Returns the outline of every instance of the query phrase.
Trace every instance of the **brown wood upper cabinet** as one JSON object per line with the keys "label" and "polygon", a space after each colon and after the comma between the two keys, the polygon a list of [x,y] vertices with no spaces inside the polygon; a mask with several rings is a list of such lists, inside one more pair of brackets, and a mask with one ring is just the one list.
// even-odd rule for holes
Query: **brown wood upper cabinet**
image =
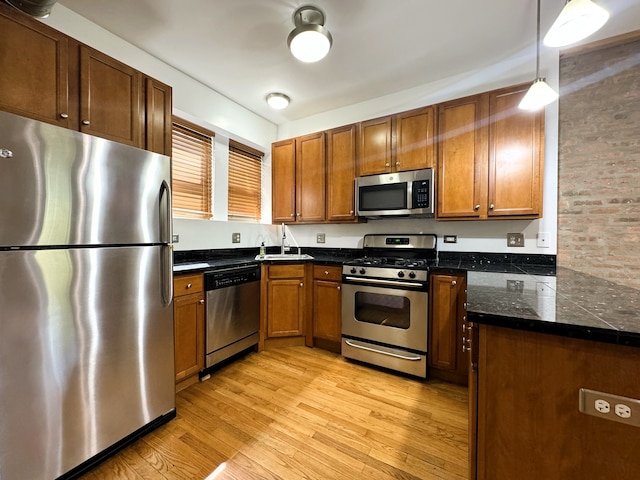
{"label": "brown wood upper cabinet", "polygon": [[326,219],[333,222],[348,221],[352,222],[356,219],[355,212],[355,188],[356,166],[356,125],[348,125],[327,131],[327,175],[326,184],[327,206]]}
{"label": "brown wood upper cabinet", "polygon": [[433,106],[428,106],[394,115],[371,120],[359,123],[358,175],[362,176],[401,171],[406,171],[433,167],[435,163],[435,110]]}
{"label": "brown wood upper cabinet", "polygon": [[325,132],[320,132],[293,139],[286,140],[272,144],[272,166],[273,208],[272,217],[274,223],[286,222],[309,223],[321,222],[325,220]]}
{"label": "brown wood upper cabinet", "polygon": [[529,84],[506,88],[445,103],[438,105],[439,128],[437,218],[444,219],[533,218],[539,218],[542,214],[542,183],[544,131],[544,111],[530,112],[517,109],[518,105]]}
{"label": "brown wood upper cabinet", "polygon": [[171,155],[171,88],[112,58],[79,42],[15,9],[0,3],[0,83],[0,109],[20,115],[141,148],[145,148],[161,153]]}

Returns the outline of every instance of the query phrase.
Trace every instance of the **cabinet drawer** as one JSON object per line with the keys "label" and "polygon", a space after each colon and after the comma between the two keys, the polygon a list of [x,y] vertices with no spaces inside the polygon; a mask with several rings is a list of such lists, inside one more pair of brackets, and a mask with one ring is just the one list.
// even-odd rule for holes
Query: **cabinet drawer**
{"label": "cabinet drawer", "polygon": [[174,296],[179,296],[189,294],[198,293],[203,291],[203,277],[202,273],[197,275],[186,275],[174,277]]}
{"label": "cabinet drawer", "polygon": [[314,265],[313,271],[313,275],[314,279],[323,280],[327,280],[341,282],[342,268],[338,266]]}
{"label": "cabinet drawer", "polygon": [[305,264],[289,264],[287,265],[270,265],[268,274],[270,279],[277,278],[297,278],[304,277],[305,273]]}

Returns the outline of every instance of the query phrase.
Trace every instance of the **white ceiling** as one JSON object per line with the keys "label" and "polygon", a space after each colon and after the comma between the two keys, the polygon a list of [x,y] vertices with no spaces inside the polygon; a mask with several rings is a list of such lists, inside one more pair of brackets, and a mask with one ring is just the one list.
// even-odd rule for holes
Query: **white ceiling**
{"label": "white ceiling", "polygon": [[[523,62],[531,62],[532,81],[535,73],[536,0],[122,0],[58,0],[63,5],[270,121],[280,124],[411,88],[520,55]],[[325,25],[333,35],[333,46],[328,56],[317,64],[305,64],[295,60],[286,47],[286,39],[293,27],[293,14],[297,7],[310,4],[319,7],[326,15]],[[640,28],[640,0],[595,0],[612,14],[610,21],[594,38],[602,38]],[[542,0],[542,36],[564,5],[564,0]],[[274,91],[285,93],[292,99],[289,109],[276,113],[266,105],[265,96]]]}

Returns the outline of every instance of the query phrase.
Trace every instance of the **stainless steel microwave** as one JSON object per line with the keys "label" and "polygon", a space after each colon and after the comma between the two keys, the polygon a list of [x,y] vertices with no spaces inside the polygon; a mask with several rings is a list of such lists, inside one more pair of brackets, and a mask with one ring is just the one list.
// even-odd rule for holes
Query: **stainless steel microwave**
{"label": "stainless steel microwave", "polygon": [[433,168],[419,170],[375,175],[356,178],[356,210],[358,216],[366,217],[407,216],[434,217],[434,177]]}

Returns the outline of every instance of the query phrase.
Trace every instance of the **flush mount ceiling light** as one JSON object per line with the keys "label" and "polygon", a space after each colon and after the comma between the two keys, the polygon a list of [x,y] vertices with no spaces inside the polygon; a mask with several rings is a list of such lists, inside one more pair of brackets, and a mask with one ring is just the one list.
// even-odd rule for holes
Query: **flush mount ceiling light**
{"label": "flush mount ceiling light", "polygon": [[301,61],[307,63],[311,63],[319,61],[327,55],[332,45],[332,37],[330,33],[324,26],[325,20],[325,16],[318,8],[311,6],[304,6],[297,9],[294,15],[294,23],[296,27],[289,35],[287,41],[288,46],[294,56]]}
{"label": "flush mount ceiling light", "polygon": [[568,0],[558,17],[544,38],[544,44],[551,47],[563,47],[579,41],[598,31],[607,21],[610,15],[607,11],[590,0]]}
{"label": "flush mount ceiling light", "polygon": [[539,51],[540,47],[540,0],[537,0],[537,27],[536,50],[536,79],[531,86],[519,104],[519,108],[525,110],[537,110],[551,103],[557,99],[559,95],[549,86],[539,74],[539,59],[540,55]]}
{"label": "flush mount ceiling light", "polygon": [[266,100],[270,107],[277,110],[281,110],[287,107],[291,99],[287,95],[280,93],[271,93],[267,95]]}

